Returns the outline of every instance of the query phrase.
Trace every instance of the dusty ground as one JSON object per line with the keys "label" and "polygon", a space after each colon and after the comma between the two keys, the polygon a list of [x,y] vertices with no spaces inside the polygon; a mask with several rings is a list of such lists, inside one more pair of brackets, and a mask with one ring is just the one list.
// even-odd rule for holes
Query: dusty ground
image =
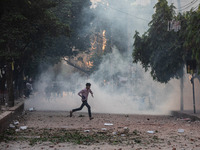
{"label": "dusty ground", "polygon": [[[144,149],[149,150],[156,150],[160,149],[167,150],[200,150],[200,122],[191,122],[186,119],[175,118],[170,116],[159,116],[135,115],[93,114],[94,119],[90,121],[86,113],[75,113],[71,119],[69,116],[69,112],[39,112],[37,111],[33,112],[28,112],[19,119],[20,124],[14,129],[10,129],[1,136],[0,150],[42,150],[40,149],[49,150],[68,150],[87,149],[96,150],[100,149],[109,150],[127,150],[131,149],[136,150],[140,150]],[[26,130],[14,131],[24,125],[29,127]],[[184,129],[184,133],[178,133],[178,129]],[[113,125],[109,126],[105,126],[104,123],[112,123]],[[149,133],[146,131],[153,131],[154,133]]]}

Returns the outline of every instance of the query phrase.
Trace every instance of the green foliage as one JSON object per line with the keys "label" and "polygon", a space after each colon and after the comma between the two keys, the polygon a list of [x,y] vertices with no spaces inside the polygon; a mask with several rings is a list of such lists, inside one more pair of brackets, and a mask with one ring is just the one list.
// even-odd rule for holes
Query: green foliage
{"label": "green foliage", "polygon": [[192,10],[184,14],[186,25],[185,31],[182,34],[182,35],[184,38],[184,46],[186,49],[188,53],[192,53],[192,58],[197,60],[198,65],[200,70],[200,51],[199,47],[200,43],[200,6],[197,11],[194,11]]}
{"label": "green foliage", "polygon": [[90,38],[89,40],[90,32],[86,32],[84,29],[89,27],[90,25],[90,23],[93,17],[90,9],[89,9],[91,4],[90,0],[60,0],[57,7],[54,9],[53,10],[61,22],[69,24],[71,31],[70,38],[64,40],[68,40],[64,42],[66,43],[67,42],[69,48],[74,48],[79,50],[80,51],[84,51],[89,48],[90,44]]}
{"label": "green foliage", "polygon": [[[32,77],[36,77],[40,72],[38,68],[42,66],[41,71],[47,68],[47,64],[52,65],[59,62],[64,56],[69,56],[74,55],[73,48],[81,48],[86,49],[87,47],[86,43],[87,39],[81,40],[76,44],[77,35],[81,29],[81,26],[86,25],[86,21],[84,24],[79,24],[79,20],[81,20],[80,10],[81,12],[85,7],[90,5],[89,0],[85,1],[79,0],[71,1],[73,0],[55,0],[57,1],[49,0],[1,0],[0,3],[0,58],[1,62],[0,66],[4,66],[6,63],[7,67],[7,82],[12,83],[8,86],[9,92],[8,90],[9,95],[13,95],[13,81],[12,76],[8,76],[13,73],[11,66],[13,64],[22,70],[21,76],[24,74]],[[13,97],[8,99],[13,102]],[[72,38],[69,39],[70,34]]]}
{"label": "green foliage", "polygon": [[0,2],[3,4],[0,21],[0,48],[1,56],[8,60],[9,59],[15,60],[18,59],[23,59],[26,57],[25,61],[32,58],[36,54],[41,52],[45,37],[48,36],[55,37],[61,35],[59,34],[69,35],[69,26],[60,22],[50,10],[50,8],[55,7],[55,3],[49,0],[28,0],[30,1],[24,0],[5,0]]}
{"label": "green foliage", "polygon": [[143,67],[144,69],[145,67],[145,71],[147,71],[149,67],[150,60],[146,58],[150,58],[150,51],[148,49],[148,38],[146,34],[145,34],[141,37],[139,36],[139,32],[136,31],[134,37],[135,40],[134,43],[135,50],[133,51],[134,63],[138,63],[140,61]]}
{"label": "green foliage", "polygon": [[[136,130],[131,133],[123,133],[126,137],[122,136],[122,132],[119,132],[115,135],[113,135],[112,131],[104,132],[96,130],[91,130],[90,133],[86,133],[80,130],[76,130],[56,129],[36,129],[32,128],[24,131],[16,132],[15,133],[14,129],[9,129],[8,132],[4,132],[0,137],[0,141],[8,142],[11,141],[17,141],[26,142],[28,141],[31,146],[33,146],[39,143],[41,144],[45,142],[49,142],[52,144],[56,144],[69,142],[75,144],[88,145],[100,143],[117,144],[122,144],[129,145],[138,144],[155,143],[159,143],[163,141],[163,139],[157,138],[159,137],[155,135],[151,136],[146,136],[145,134],[141,134],[141,132]],[[9,131],[9,130],[13,130],[14,131]]]}
{"label": "green foliage", "polygon": [[[145,71],[150,70],[152,76],[154,80],[164,83],[168,82],[171,78],[180,78],[183,72],[181,71],[184,65],[186,59],[196,59],[199,67],[200,61],[200,51],[199,47],[200,43],[200,6],[197,11],[191,10],[183,14],[179,14],[175,17],[174,7],[173,5],[169,6],[168,5],[166,0],[159,0],[155,7],[156,11],[154,15],[152,16],[152,20],[149,24],[149,30],[144,34],[140,37],[138,32],[135,33],[134,40],[135,38],[134,44],[134,48],[133,55],[134,63],[140,62],[145,70]],[[171,31],[167,31],[167,22],[173,19],[181,21],[181,30],[177,33]]]}
{"label": "green foliage", "polygon": [[55,1],[49,0],[2,0],[0,4],[0,56],[1,60],[20,62],[19,65],[27,70],[26,75],[33,76],[37,74],[37,68],[43,64],[47,64],[52,65],[60,61],[62,57],[75,55],[73,48],[79,49],[81,51],[88,49],[89,38],[86,38],[86,35],[82,35],[81,29],[86,26],[91,22],[82,19],[84,13],[80,13],[86,8],[90,6],[91,4],[89,0],[85,1],[79,0],[71,1],[73,0],[59,0]]}
{"label": "green foliage", "polygon": [[90,10],[89,8],[91,4],[89,0],[84,1],[80,0],[59,0],[56,7],[50,10],[55,14],[59,21],[65,24],[68,24],[70,28],[70,38],[65,35],[60,36],[55,38],[56,37],[46,37],[45,40],[45,47],[42,47],[42,54],[41,54],[36,58],[41,57],[41,59],[36,59],[40,61],[38,64],[42,64],[46,66],[46,64],[50,65],[54,65],[54,64],[59,62],[63,57],[68,56],[75,56],[79,53],[89,49],[90,43],[90,39],[86,37],[90,35],[90,33],[88,32],[84,32],[84,30],[85,26],[89,26],[91,19],[88,19],[86,23],[83,18],[87,18],[90,16],[86,17],[86,14],[84,10],[86,8],[88,13]]}
{"label": "green foliage", "polygon": [[172,5],[168,6],[167,0],[159,0],[155,6],[156,12],[152,15],[152,20],[149,24],[149,30],[140,37],[138,32],[135,33],[134,38],[135,39],[134,43],[133,58],[135,63],[141,62],[142,65],[145,71],[150,70],[153,79],[159,82],[163,83],[167,83],[170,79],[174,78],[178,78],[182,76],[182,72],[181,71],[183,67],[184,61],[184,51],[181,42],[181,36],[177,33],[173,31],[167,31],[168,20],[169,21],[175,18],[174,6]]}
{"label": "green foliage", "polygon": [[92,68],[88,71],[90,71],[90,73],[92,73],[98,70],[99,69],[99,65],[103,62],[102,61],[104,55],[102,54],[98,54],[97,52],[93,54],[90,60],[90,61],[94,63],[93,64]]}

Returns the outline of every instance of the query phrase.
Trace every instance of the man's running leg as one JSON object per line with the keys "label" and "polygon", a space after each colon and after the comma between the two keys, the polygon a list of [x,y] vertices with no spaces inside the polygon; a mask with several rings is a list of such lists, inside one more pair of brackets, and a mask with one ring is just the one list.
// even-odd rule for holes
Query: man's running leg
{"label": "man's running leg", "polygon": [[82,110],[83,106],[84,108],[85,103],[83,102],[81,106],[78,108],[74,109],[71,111],[70,112],[70,117],[72,117],[73,112],[79,111]]}
{"label": "man's running leg", "polygon": [[85,104],[88,109],[88,112],[90,120],[94,119],[93,118],[91,112],[91,108],[89,104],[87,102],[87,100]]}

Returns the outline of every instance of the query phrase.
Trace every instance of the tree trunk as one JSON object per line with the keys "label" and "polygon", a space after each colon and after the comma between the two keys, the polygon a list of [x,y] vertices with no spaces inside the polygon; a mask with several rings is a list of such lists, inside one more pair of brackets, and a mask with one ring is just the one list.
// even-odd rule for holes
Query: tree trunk
{"label": "tree trunk", "polygon": [[14,97],[13,82],[13,75],[12,68],[12,64],[13,63],[9,62],[7,64],[6,70],[7,69],[6,73],[7,79],[7,87],[8,97],[7,101],[8,107],[13,107],[14,105]]}
{"label": "tree trunk", "polygon": [[3,77],[0,79],[0,89],[2,96],[2,100],[0,105],[5,105],[5,88],[6,78],[5,74],[2,74]]}
{"label": "tree trunk", "polygon": [[22,97],[24,92],[23,91],[24,88],[23,87],[24,80],[23,75],[23,71],[22,69],[19,73],[19,81],[18,85],[19,89],[19,96]]}

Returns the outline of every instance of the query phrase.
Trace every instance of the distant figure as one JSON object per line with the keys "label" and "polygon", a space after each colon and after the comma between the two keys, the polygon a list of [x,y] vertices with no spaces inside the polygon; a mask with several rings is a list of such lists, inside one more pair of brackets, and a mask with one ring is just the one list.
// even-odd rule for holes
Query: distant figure
{"label": "distant figure", "polygon": [[29,97],[29,96],[33,90],[32,85],[31,83],[27,82],[26,84],[26,88],[25,95],[28,99]]}
{"label": "distant figure", "polygon": [[93,118],[91,114],[91,108],[87,101],[89,93],[91,93],[92,97],[94,97],[93,94],[93,93],[90,88],[91,86],[90,82],[89,84],[88,82],[86,85],[86,88],[80,91],[78,94],[82,99],[80,100],[82,100],[82,104],[79,108],[75,109],[74,108],[71,112],[70,110],[70,117],[72,117],[72,113],[78,111],[82,110],[82,109],[85,105],[88,109],[89,119],[92,120]]}

